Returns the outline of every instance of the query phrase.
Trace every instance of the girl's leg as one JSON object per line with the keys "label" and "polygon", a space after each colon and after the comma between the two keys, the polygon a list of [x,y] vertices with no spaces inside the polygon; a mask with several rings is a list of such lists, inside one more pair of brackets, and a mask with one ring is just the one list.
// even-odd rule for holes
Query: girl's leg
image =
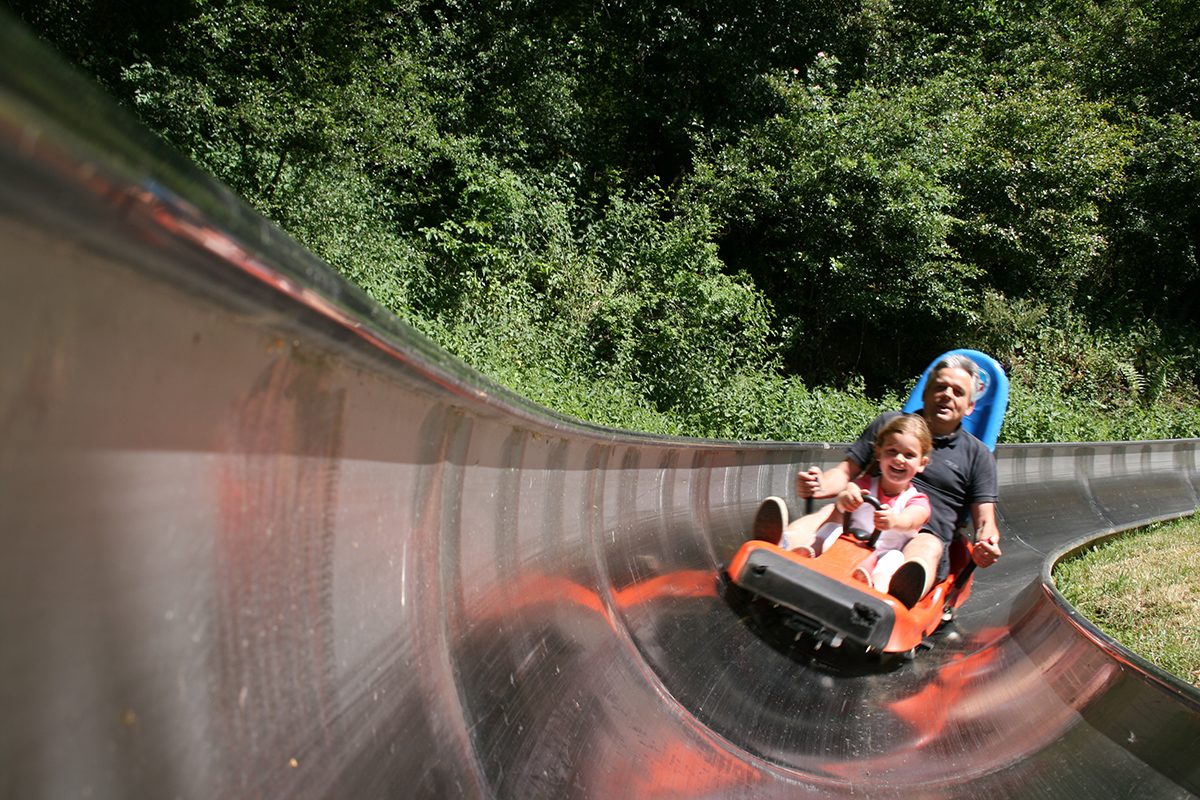
{"label": "girl's leg", "polygon": [[923,531],[915,536],[903,549],[904,560],[893,575],[889,585],[889,592],[910,609],[930,590],[937,572],[942,550],[942,542],[938,537],[928,532]]}
{"label": "girl's leg", "polygon": [[882,592],[887,593],[892,576],[904,561],[904,556],[901,550],[888,550],[877,554],[875,565],[871,572],[872,584]]}
{"label": "girl's leg", "polygon": [[792,550],[800,548],[806,548],[815,553],[820,539],[818,534],[825,534],[823,527],[830,523],[832,517],[837,513],[835,506],[831,504],[791,522],[785,531],[780,544],[782,548]]}
{"label": "girl's leg", "polygon": [[836,540],[843,530],[843,526],[840,514],[835,514],[831,520],[825,523],[818,528],[816,535],[817,542],[814,546],[817,554],[820,555],[830,544],[832,540]]}
{"label": "girl's leg", "polygon": [[872,553],[859,564],[854,570],[851,577],[871,587],[877,587],[874,577],[874,569],[877,563],[878,557],[876,553]]}

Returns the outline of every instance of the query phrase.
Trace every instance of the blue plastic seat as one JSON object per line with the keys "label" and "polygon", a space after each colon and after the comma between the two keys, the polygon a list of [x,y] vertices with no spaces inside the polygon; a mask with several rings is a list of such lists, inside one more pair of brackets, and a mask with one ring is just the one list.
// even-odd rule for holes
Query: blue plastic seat
{"label": "blue plastic seat", "polygon": [[1000,364],[986,354],[979,351],[967,349],[956,349],[939,356],[931,362],[922,375],[902,409],[908,414],[923,408],[922,394],[933,367],[940,361],[950,355],[965,355],[979,366],[983,386],[976,398],[973,412],[963,419],[963,427],[986,444],[988,448],[994,451],[1008,403],[1009,383],[1007,376]]}

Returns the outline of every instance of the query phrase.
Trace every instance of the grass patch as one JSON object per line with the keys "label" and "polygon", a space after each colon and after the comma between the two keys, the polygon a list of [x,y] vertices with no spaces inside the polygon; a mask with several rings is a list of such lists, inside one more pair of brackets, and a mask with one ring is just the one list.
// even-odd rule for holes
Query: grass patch
{"label": "grass patch", "polygon": [[1187,682],[1200,687],[1200,559],[1200,517],[1156,524],[1129,535],[1111,539],[1057,565],[1052,573],[1058,589],[1071,604],[1109,636],[1142,657]]}

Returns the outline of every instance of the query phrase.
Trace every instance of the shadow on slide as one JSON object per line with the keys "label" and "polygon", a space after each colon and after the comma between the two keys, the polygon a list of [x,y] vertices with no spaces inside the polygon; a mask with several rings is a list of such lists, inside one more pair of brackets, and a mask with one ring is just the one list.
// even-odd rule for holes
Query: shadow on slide
{"label": "shadow on slide", "polygon": [[478,377],[370,301],[223,189],[171,155],[6,22],[0,31],[0,364],[0,593],[1,794],[11,797],[789,797],[1190,797],[1200,793],[1200,694],[1103,638],[1059,599],[1047,576],[1053,561],[1083,541],[1195,509],[1198,441],[999,447],[1005,559],[979,574],[955,631],[913,662],[878,669],[801,650],[717,585],[718,571],[740,544],[759,499],[787,491],[797,468],[840,461],[840,447],[654,438],[581,424],[545,411]]}

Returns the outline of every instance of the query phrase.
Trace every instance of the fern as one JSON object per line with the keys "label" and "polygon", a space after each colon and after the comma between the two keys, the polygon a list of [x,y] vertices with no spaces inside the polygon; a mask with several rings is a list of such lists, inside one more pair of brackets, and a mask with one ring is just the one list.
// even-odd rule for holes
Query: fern
{"label": "fern", "polygon": [[1139,371],[1135,365],[1127,361],[1117,361],[1116,368],[1125,381],[1132,395],[1136,398],[1140,397],[1144,394],[1147,382],[1145,376]]}

